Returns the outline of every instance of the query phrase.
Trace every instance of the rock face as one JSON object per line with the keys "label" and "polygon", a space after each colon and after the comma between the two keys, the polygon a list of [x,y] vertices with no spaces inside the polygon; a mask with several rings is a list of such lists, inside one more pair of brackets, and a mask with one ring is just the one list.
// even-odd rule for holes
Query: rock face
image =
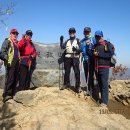
{"label": "rock face", "polygon": [[52,44],[45,44],[35,43],[35,46],[38,53],[37,62],[37,68],[40,69],[58,69],[58,60],[61,56],[64,50],[61,50],[59,45],[58,43]]}
{"label": "rock face", "polygon": [[57,70],[47,70],[43,69],[45,70],[39,69],[38,69],[34,71],[34,73],[32,77],[32,83],[31,81],[32,85],[32,86],[41,87],[45,86],[48,87],[58,87],[59,85],[59,71]]}
{"label": "rock face", "polygon": [[[82,94],[80,99],[72,93],[72,91],[65,90],[63,91],[57,90],[59,89],[54,87],[48,88],[44,87],[42,88],[38,88],[34,90],[22,91],[19,92],[15,95],[14,100],[10,100],[4,104],[1,103],[1,98],[0,101],[0,130],[129,130],[129,128],[130,120],[128,120],[124,117],[122,115],[116,114],[109,114],[105,113],[105,114],[101,113],[101,109],[103,112],[106,109],[100,108],[88,97],[85,101]],[[0,90],[0,95],[2,92],[2,90]]]}
{"label": "rock face", "polygon": [[110,84],[110,88],[111,87],[110,91],[113,97],[120,102],[121,102],[125,105],[130,106],[130,80],[114,80],[116,81],[112,81]]}

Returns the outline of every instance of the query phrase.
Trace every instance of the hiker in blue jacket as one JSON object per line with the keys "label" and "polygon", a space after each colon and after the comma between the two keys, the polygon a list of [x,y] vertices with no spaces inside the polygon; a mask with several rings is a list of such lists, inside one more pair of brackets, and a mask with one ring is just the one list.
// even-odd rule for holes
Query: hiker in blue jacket
{"label": "hiker in blue jacket", "polygon": [[87,94],[92,95],[90,94],[94,95],[94,60],[93,56],[91,52],[94,45],[95,44],[94,39],[93,37],[92,39],[91,32],[91,28],[89,27],[85,27],[84,30],[83,35],[84,33],[84,37],[81,41],[82,45],[82,52],[83,62],[84,70],[86,81],[88,87],[87,90]]}

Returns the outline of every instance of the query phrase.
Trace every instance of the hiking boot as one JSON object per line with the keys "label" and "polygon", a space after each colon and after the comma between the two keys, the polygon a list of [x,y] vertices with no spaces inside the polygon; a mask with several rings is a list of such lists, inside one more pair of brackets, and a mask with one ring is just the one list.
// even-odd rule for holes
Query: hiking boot
{"label": "hiking boot", "polygon": [[87,94],[86,92],[87,96],[91,96],[92,94],[93,93],[89,90],[87,90]]}
{"label": "hiking boot", "polygon": [[3,99],[3,101],[4,103],[9,100],[13,98],[12,96],[5,96]]}
{"label": "hiking boot", "polygon": [[81,91],[80,87],[76,87],[76,93],[80,93]]}
{"label": "hiking boot", "polygon": [[63,86],[60,87],[60,90],[64,90],[65,88],[64,84]]}
{"label": "hiking boot", "polygon": [[100,107],[104,108],[107,108],[107,105],[105,103],[102,103],[101,102]]}
{"label": "hiking boot", "polygon": [[65,85],[65,89],[69,89],[71,86],[72,85],[69,84]]}
{"label": "hiking boot", "polygon": [[70,87],[69,83],[68,85],[65,85],[61,86],[60,90],[68,89]]}

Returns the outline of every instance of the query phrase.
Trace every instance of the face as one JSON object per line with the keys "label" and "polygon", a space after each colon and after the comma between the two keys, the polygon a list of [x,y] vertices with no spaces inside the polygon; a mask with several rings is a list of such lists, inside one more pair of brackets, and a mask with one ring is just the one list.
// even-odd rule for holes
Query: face
{"label": "face", "polygon": [[97,35],[96,34],[95,38],[98,43],[100,41],[102,37]]}
{"label": "face", "polygon": [[10,34],[11,39],[12,39],[16,40],[18,37],[18,33],[16,32],[14,32]]}
{"label": "face", "polygon": [[75,37],[75,32],[71,32],[69,33],[70,37]]}
{"label": "face", "polygon": [[85,31],[84,33],[85,37],[88,36],[92,35],[91,34],[91,32],[89,31]]}
{"label": "face", "polygon": [[30,34],[31,35],[26,35],[26,39],[32,40],[30,39],[32,39],[32,35]]}

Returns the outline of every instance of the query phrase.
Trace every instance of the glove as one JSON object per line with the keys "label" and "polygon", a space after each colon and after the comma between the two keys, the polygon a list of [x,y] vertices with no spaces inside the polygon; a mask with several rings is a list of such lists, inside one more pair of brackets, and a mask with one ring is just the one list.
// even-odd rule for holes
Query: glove
{"label": "glove", "polygon": [[95,56],[99,56],[99,52],[95,51],[94,54]]}
{"label": "glove", "polygon": [[30,55],[29,58],[32,59],[33,59],[33,55]]}
{"label": "glove", "polygon": [[60,36],[60,42],[63,43],[63,41],[64,37],[62,36]]}
{"label": "glove", "polygon": [[77,47],[76,49],[73,45],[72,51],[77,51]]}

